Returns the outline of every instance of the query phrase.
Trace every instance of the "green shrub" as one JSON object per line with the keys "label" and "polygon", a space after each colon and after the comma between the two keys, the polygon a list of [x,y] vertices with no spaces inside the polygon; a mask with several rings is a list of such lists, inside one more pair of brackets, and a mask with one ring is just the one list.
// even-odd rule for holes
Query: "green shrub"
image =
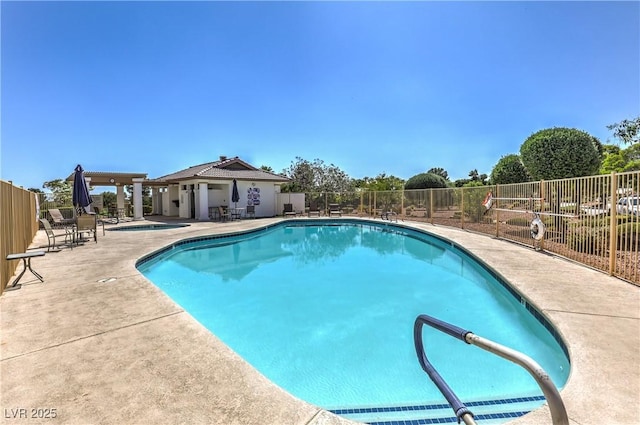
{"label": "green shrub", "polygon": [[[570,248],[582,253],[593,254],[600,254],[605,252],[609,247],[609,240],[610,234],[608,226],[599,227],[579,226],[575,226],[569,233],[567,243]],[[638,251],[640,243],[640,223],[623,223],[616,226],[616,249],[622,251]]]}
{"label": "green shrub", "polygon": [[[603,217],[583,218],[580,222],[581,225],[593,227],[608,227],[610,224],[610,217],[607,216]],[[618,225],[624,224],[630,221],[630,217],[618,215],[616,217]]]}
{"label": "green shrub", "polygon": [[640,242],[640,236],[638,233],[640,230],[640,223],[634,222],[636,223],[630,223],[620,224],[616,227],[617,239],[617,249],[621,250],[638,251],[638,245]]}
{"label": "green shrub", "polygon": [[447,186],[446,180],[441,176],[436,174],[430,173],[422,173],[412,177],[408,179],[404,186],[405,190],[416,189],[439,188],[446,188]]}
{"label": "green shrub", "polygon": [[567,246],[575,251],[588,254],[599,254],[605,252],[608,246],[608,232],[606,228],[581,227],[573,227],[567,236]]}
{"label": "green shrub", "polygon": [[462,193],[464,197],[464,211],[466,220],[473,222],[482,222],[487,211],[486,207],[482,204],[490,188],[480,188],[476,189],[464,189]]}

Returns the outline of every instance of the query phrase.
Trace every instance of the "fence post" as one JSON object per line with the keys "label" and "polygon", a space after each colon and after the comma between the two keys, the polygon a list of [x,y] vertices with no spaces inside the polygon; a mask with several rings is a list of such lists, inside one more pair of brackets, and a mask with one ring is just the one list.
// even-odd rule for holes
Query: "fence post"
{"label": "fence post", "polygon": [[460,204],[461,212],[461,229],[464,229],[464,200],[465,192],[464,187],[462,187],[460,188],[461,194],[461,200]]}
{"label": "fence post", "polygon": [[375,216],[374,211],[376,208],[377,210],[377,191],[374,191],[373,204],[372,208],[370,211],[370,216]]}
{"label": "fence post", "polygon": [[[545,180],[540,180],[540,184],[539,188],[540,192],[541,203],[540,207],[540,211],[545,211],[546,207],[545,190]],[[539,248],[542,252],[544,249],[544,244],[545,240],[546,239],[542,238],[539,243]],[[535,247],[535,240],[533,243]]]}
{"label": "fence post", "polygon": [[430,202],[429,209],[429,214],[430,222],[433,226],[434,222],[434,218],[433,205],[433,189],[428,189],[429,193],[429,198]]}
{"label": "fence post", "polygon": [[326,214],[328,210],[328,196],[327,192],[324,192],[325,206],[324,210],[324,214]]}
{"label": "fence post", "polygon": [[[611,172],[611,191],[610,198],[611,196],[610,211],[610,226],[609,233],[610,231],[609,246],[609,275],[615,275],[615,269],[617,245],[617,189],[618,191],[616,172]],[[606,200],[605,204],[604,208],[606,208]]]}
{"label": "fence post", "polygon": [[[500,224],[499,217],[499,212],[497,208],[499,207],[499,200],[496,200],[491,202],[495,202],[495,211],[496,227],[496,231],[495,235],[497,239],[499,236],[499,222]],[[500,197],[500,193],[499,186],[500,185],[496,184],[495,195],[496,199]]]}

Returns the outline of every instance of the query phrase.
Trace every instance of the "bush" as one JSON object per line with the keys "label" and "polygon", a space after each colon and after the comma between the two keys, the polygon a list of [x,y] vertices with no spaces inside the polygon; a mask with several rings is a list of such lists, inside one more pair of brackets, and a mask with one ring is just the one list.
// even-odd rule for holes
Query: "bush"
{"label": "bush", "polygon": [[404,186],[405,190],[417,189],[438,188],[446,188],[447,186],[446,180],[442,176],[432,173],[422,173],[412,177],[408,179]]}
{"label": "bush", "polygon": [[520,149],[520,158],[528,173],[536,180],[546,180],[585,176],[597,174],[601,161],[599,149],[600,142],[594,137],[583,131],[570,128],[550,128],[533,133],[522,145]]}
{"label": "bush", "polygon": [[[608,250],[610,242],[609,240],[610,234],[608,226],[600,227],[577,226],[570,231],[567,243],[570,248],[576,251],[589,254],[599,254],[604,253]],[[640,223],[624,223],[616,225],[616,235],[617,233],[616,249],[620,251],[637,251],[640,243]]]}
{"label": "bush", "polygon": [[530,178],[521,160],[519,155],[511,154],[512,155],[503,156],[492,170],[490,179],[493,184],[505,184],[526,182],[530,180]]}
{"label": "bush", "polygon": [[620,250],[637,251],[640,240],[640,236],[638,233],[640,230],[640,223],[626,223],[617,225],[616,229],[617,237],[617,249]]}
{"label": "bush", "polygon": [[605,228],[584,227],[582,226],[573,228],[568,234],[567,239],[567,245],[570,249],[587,254],[599,254],[605,252],[608,246],[608,230]]}
{"label": "bush", "polygon": [[[596,217],[589,219],[583,218],[580,223],[584,226],[597,227],[609,227],[610,221],[610,216],[605,216],[603,217]],[[618,215],[616,217],[618,225],[624,224],[630,221],[630,217],[626,216]]]}
{"label": "bush", "polygon": [[465,217],[471,222],[482,222],[487,211],[486,207],[482,203],[491,187],[485,187],[476,189],[466,188],[462,191],[464,198],[464,209]]}

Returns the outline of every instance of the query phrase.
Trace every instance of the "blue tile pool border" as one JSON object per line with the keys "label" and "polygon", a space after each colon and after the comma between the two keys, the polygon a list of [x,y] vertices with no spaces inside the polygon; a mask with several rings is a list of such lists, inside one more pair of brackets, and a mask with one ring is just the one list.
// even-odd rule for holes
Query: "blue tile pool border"
{"label": "blue tile pool border", "polygon": [[[397,412],[423,410],[436,410],[450,408],[450,405],[446,403],[441,403],[437,404],[433,404],[401,406],[377,407],[354,408],[334,409],[327,409],[331,412],[339,415],[350,414],[362,414],[390,412]],[[538,396],[519,397],[479,401],[472,401],[464,404],[468,407],[473,407],[510,404],[542,401],[546,400],[544,396],[540,395]]]}

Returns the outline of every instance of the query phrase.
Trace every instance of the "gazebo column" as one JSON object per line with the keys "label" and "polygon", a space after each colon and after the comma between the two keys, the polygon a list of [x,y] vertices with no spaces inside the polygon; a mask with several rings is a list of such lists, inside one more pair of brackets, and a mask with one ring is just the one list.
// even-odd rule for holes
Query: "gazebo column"
{"label": "gazebo column", "polygon": [[144,220],[143,215],[142,190],[142,182],[145,180],[142,178],[132,178],[133,186],[133,193],[134,215],[134,221],[140,220]]}
{"label": "gazebo column", "polygon": [[161,215],[162,213],[162,192],[161,188],[156,187],[152,187],[151,190],[152,212],[152,214],[157,215]]}
{"label": "gazebo column", "polygon": [[120,211],[124,212],[125,202],[124,190],[124,186],[120,185],[116,186],[117,197],[116,202],[117,200],[117,209],[119,215]]}
{"label": "gazebo column", "polygon": [[[89,177],[85,176],[85,182],[89,191],[91,190],[90,181],[91,183],[91,177]],[[84,212],[90,212],[91,206],[91,205],[87,207],[86,207]]]}
{"label": "gazebo column", "polygon": [[199,207],[198,211],[199,213],[197,219],[201,221],[209,221],[209,212],[208,207],[209,203],[208,198],[208,184],[205,182],[200,182],[199,185],[198,197],[199,201]]}

